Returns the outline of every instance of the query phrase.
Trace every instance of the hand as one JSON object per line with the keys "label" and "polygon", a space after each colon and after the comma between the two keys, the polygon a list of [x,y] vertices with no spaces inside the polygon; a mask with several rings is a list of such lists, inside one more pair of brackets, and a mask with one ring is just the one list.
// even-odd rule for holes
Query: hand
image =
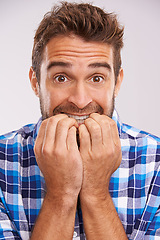
{"label": "hand", "polygon": [[94,112],[79,128],[80,142],[80,152],[83,162],[83,180],[82,187],[80,195],[83,196],[92,196],[100,198],[105,198],[107,193],[108,193],[108,189],[110,178],[113,173],[120,165],[122,156],[121,151],[121,146],[117,128],[116,123],[110,118],[104,115],[100,115]]}
{"label": "hand", "polygon": [[44,176],[47,188],[47,195],[53,198],[61,199],[65,197],[73,198],[73,196],[78,197],[82,183],[82,160],[78,149],[76,137],[76,131],[78,127],[76,120],[67,116],[63,114],[61,114],[49,118],[43,121],[42,123],[36,140],[34,149],[36,158],[38,165]]}

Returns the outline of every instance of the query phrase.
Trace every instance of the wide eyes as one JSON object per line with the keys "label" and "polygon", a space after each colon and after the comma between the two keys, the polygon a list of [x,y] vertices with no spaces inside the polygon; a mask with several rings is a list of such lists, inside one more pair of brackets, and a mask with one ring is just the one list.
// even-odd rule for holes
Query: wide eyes
{"label": "wide eyes", "polygon": [[63,83],[67,81],[68,80],[67,77],[66,77],[63,75],[59,75],[55,77],[56,82],[61,83]]}
{"label": "wide eyes", "polygon": [[[104,81],[104,77],[97,75],[94,76],[88,79],[88,82],[95,83],[100,83]],[[71,80],[67,77],[63,75],[59,75],[54,78],[57,83],[64,83],[69,81],[73,81]]]}
{"label": "wide eyes", "polygon": [[105,79],[103,77],[99,76],[95,76],[91,78],[91,81],[95,83],[99,83],[103,81]]}

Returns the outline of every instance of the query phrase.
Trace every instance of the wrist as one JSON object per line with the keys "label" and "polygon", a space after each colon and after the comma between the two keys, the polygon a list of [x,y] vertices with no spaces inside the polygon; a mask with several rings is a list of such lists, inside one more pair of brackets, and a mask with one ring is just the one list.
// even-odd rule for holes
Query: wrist
{"label": "wrist", "polygon": [[96,205],[96,202],[105,202],[107,199],[111,198],[109,191],[106,189],[104,190],[103,188],[103,191],[98,190],[98,191],[93,190],[92,192],[81,190],[80,194],[80,198],[82,202],[83,201],[89,204],[91,202],[95,203]]}
{"label": "wrist", "polygon": [[81,206],[83,217],[83,222],[85,227],[85,231],[87,239],[127,239],[124,229],[120,220],[109,192],[108,192],[105,197],[93,196],[85,197],[87,196],[81,196],[80,200],[81,202]]}
{"label": "wrist", "polygon": [[96,219],[101,217],[100,216],[110,222],[111,214],[114,214],[114,216],[117,216],[117,213],[115,209],[114,204],[111,197],[109,193],[104,197],[102,197],[96,196],[98,197],[92,196],[80,198],[81,206],[82,211],[84,218],[90,219],[90,221],[99,221]]}
{"label": "wrist", "polygon": [[58,210],[62,209],[64,212],[69,211],[76,208],[77,205],[78,195],[76,196],[77,195],[72,195],[66,194],[62,196],[58,196],[48,193],[47,192],[44,200],[45,204],[46,204],[50,207],[49,208],[54,210],[55,212],[55,208]]}

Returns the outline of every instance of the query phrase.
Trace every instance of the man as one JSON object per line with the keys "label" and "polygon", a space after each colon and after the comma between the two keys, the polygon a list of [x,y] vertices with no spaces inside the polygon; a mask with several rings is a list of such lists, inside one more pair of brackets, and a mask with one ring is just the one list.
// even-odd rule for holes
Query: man
{"label": "man", "polygon": [[115,16],[89,4],[63,3],[60,7],[56,7],[44,17],[37,30],[34,40],[32,59],[32,66],[29,73],[32,88],[40,100],[42,117],[36,125],[28,125],[17,131],[0,137],[1,182],[0,235],[1,239],[73,239],[157,239],[160,235],[160,214],[159,210],[160,194],[160,176],[159,172],[160,152],[160,139],[127,125],[121,123],[114,107],[114,99],[118,94],[123,78],[120,52],[123,45],[123,29],[117,21]]}

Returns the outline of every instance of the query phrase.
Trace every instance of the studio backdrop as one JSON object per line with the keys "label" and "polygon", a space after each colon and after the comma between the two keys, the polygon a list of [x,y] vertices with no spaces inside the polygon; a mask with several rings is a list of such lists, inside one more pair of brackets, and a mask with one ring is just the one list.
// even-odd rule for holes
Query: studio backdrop
{"label": "studio backdrop", "polygon": [[[116,100],[116,107],[123,122],[124,122],[154,134],[160,136],[160,99],[159,95],[160,89],[160,0],[154,0],[93,0],[93,4],[104,8],[108,11],[117,13],[120,22],[125,26],[124,45],[122,53],[122,65],[124,69],[124,80],[119,95]],[[28,74],[31,63],[31,58],[34,34],[37,27],[43,16],[58,1],[52,0],[0,0],[0,109],[1,113],[0,122],[0,134],[17,129],[26,124],[37,122],[40,116],[39,103],[38,99],[31,90]]]}

